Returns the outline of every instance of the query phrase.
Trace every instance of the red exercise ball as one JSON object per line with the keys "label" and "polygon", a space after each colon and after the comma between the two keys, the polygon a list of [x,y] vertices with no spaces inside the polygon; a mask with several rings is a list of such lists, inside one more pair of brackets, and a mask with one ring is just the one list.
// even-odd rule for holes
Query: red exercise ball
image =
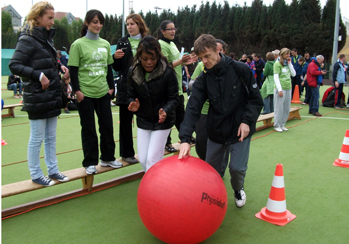
{"label": "red exercise ball", "polygon": [[221,224],[225,216],[228,204],[226,188],[222,179],[215,169],[203,160],[195,157],[187,156],[180,160],[177,155],[165,158],[157,163],[148,170],[141,181],[138,192],[137,199],[138,210],[143,223],[150,232],[159,239],[167,243],[184,243],[186,244],[202,242],[214,234]]}

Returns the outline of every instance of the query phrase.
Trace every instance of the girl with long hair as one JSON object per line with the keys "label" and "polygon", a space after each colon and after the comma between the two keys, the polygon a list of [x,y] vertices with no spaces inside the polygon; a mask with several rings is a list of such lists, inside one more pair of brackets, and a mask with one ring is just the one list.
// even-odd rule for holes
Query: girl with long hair
{"label": "girl with long hair", "polygon": [[[45,186],[51,186],[56,183],[52,179],[62,182],[70,180],[58,170],[56,152],[56,139],[57,117],[61,114],[62,103],[59,71],[63,71],[65,77],[69,77],[69,70],[65,66],[58,63],[55,49],[52,40],[55,30],[51,28],[54,23],[54,8],[49,2],[43,1],[34,4],[28,14],[26,23],[20,34],[16,49],[9,64],[10,69],[12,73],[21,77],[24,85],[23,102],[23,110],[28,113],[30,124],[30,134],[28,146],[28,165],[33,182]],[[40,148],[44,140],[45,160],[49,177],[45,177],[40,167]]]}
{"label": "girl with long hair", "polygon": [[89,10],[86,14],[83,26],[81,30],[81,38],[77,39],[71,46],[68,64],[71,70],[71,80],[78,104],[78,109],[80,117],[82,143],[84,158],[82,163],[86,170],[86,174],[96,174],[97,170],[99,150],[98,149],[98,138],[96,133],[95,120],[95,113],[97,114],[100,134],[100,143],[101,157],[100,166],[118,168],[122,166],[122,163],[116,161],[114,156],[115,150],[115,143],[113,133],[113,124],[110,103],[111,98],[114,92],[114,83],[112,69],[113,60],[109,42],[99,37],[99,34],[103,26],[104,20],[103,14],[97,10]]}

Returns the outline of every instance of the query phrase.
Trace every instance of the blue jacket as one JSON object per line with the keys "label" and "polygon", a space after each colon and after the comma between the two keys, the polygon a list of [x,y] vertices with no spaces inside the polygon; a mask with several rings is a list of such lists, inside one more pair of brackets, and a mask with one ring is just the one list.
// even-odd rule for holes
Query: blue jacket
{"label": "blue jacket", "polygon": [[337,81],[341,84],[346,83],[346,81],[347,81],[345,68],[343,63],[338,59],[334,66],[333,70],[333,74],[332,76],[333,82]]}
{"label": "blue jacket", "polygon": [[298,61],[300,57],[303,57],[300,55],[295,56],[297,57],[292,57],[291,60],[293,66],[296,72],[296,75],[302,75],[302,67],[303,66],[299,65]]}

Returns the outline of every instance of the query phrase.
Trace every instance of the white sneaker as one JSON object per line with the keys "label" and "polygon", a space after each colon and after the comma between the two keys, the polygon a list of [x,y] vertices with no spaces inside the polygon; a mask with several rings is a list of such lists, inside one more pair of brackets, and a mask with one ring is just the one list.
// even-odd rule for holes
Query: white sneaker
{"label": "white sneaker", "polygon": [[349,108],[349,103],[347,103],[346,107]]}
{"label": "white sneaker", "polygon": [[234,195],[235,199],[235,202],[236,206],[240,208],[244,206],[246,202],[246,195],[243,189],[242,189],[238,191],[235,191]]}
{"label": "white sneaker", "polygon": [[88,174],[96,174],[97,173],[97,169],[96,169],[95,165],[91,165],[87,167],[85,167],[87,175]]}
{"label": "white sneaker", "polygon": [[115,103],[114,104],[111,100],[110,105],[112,106],[116,106]]}
{"label": "white sneaker", "polygon": [[288,130],[285,126],[281,126],[281,129],[284,131],[288,131]]}
{"label": "white sneaker", "polygon": [[283,132],[283,129],[280,127],[274,127],[274,130],[278,132]]}
{"label": "white sneaker", "polygon": [[122,163],[115,160],[113,161],[105,161],[101,160],[100,163],[101,166],[106,167],[119,168],[123,166],[123,164]]}

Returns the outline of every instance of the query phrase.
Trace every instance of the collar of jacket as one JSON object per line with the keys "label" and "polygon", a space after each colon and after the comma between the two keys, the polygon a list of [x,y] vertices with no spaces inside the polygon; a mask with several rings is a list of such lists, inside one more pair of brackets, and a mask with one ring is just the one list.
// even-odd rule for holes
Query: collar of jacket
{"label": "collar of jacket", "polygon": [[[139,85],[141,85],[142,84],[144,80],[145,74],[144,70],[140,62],[141,61],[137,61],[133,70],[132,77],[135,82]],[[151,80],[163,75],[166,69],[167,65],[165,61],[161,59],[160,61],[161,62],[157,64],[155,68],[149,75],[148,80]]]}
{"label": "collar of jacket", "polygon": [[31,36],[44,42],[48,41],[52,43],[52,39],[55,33],[55,29],[53,28],[51,28],[48,32],[45,27],[33,27],[32,31],[30,33],[29,27],[30,26],[26,25],[21,32],[20,36],[21,35]]}
{"label": "collar of jacket", "polygon": [[160,40],[162,40],[170,44],[170,42],[173,40],[170,40],[164,37],[161,37]]}

